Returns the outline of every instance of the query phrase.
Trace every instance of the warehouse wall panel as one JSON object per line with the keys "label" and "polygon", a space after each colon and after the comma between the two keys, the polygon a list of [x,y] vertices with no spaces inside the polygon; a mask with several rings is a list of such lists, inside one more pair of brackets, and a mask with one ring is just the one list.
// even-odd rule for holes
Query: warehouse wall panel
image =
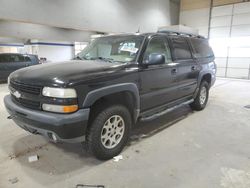
{"label": "warehouse wall panel", "polygon": [[197,9],[181,11],[180,14],[180,24],[195,28],[196,29],[198,29],[200,35],[202,35],[206,37],[208,36],[209,15],[210,8],[204,8],[202,9]]}
{"label": "warehouse wall panel", "polygon": [[214,53],[215,57],[221,58],[222,57],[226,58],[228,55],[228,47],[224,46],[212,46]]}
{"label": "warehouse wall panel", "polygon": [[226,69],[225,68],[221,68],[219,67],[218,66],[216,75],[220,77],[225,77],[226,73]]}
{"label": "warehouse wall panel", "polygon": [[241,68],[248,69],[250,65],[250,57],[245,57],[247,58],[229,58],[228,61],[228,67],[235,68]]}
{"label": "warehouse wall panel", "polygon": [[246,69],[242,69],[228,68],[227,71],[227,77],[233,78],[248,79],[248,77],[249,71]]}
{"label": "warehouse wall panel", "polygon": [[212,29],[214,27],[221,27],[230,26],[231,24],[231,22],[232,16],[221,16],[219,17],[212,17],[211,21],[211,25]]}
{"label": "warehouse wall panel", "polygon": [[237,26],[232,26],[232,31],[231,35],[232,37],[243,36],[249,36],[250,34],[250,25],[239,25]]}
{"label": "warehouse wall panel", "polygon": [[232,15],[233,7],[233,5],[228,5],[224,6],[214,7],[212,10],[212,17],[219,16],[225,16]]}
{"label": "warehouse wall panel", "polygon": [[199,31],[199,35],[206,37],[208,37],[208,27],[197,27],[198,31]]}
{"label": "warehouse wall panel", "polygon": [[220,57],[216,57],[215,61],[217,65],[217,67],[225,68],[227,63],[227,59],[225,56],[224,58]]}
{"label": "warehouse wall panel", "polygon": [[182,11],[180,14],[180,20],[181,24],[193,27],[202,26],[208,26],[209,21],[208,16],[209,18],[209,9],[200,9],[196,10]]}
{"label": "warehouse wall panel", "polygon": [[250,64],[250,2],[243,2],[243,0],[213,0],[213,8],[212,6],[210,25],[209,24],[209,10],[208,6],[205,12],[203,7],[209,5],[209,3],[204,1],[203,4],[198,0],[193,2],[186,0],[181,0],[183,1],[181,9],[181,13],[180,22],[192,27],[199,28],[199,32],[206,32],[206,27],[209,32],[210,41],[209,41],[212,48],[213,48],[216,59],[215,60],[218,68],[217,72],[217,76],[239,78],[250,79],[250,72],[249,68]]}
{"label": "warehouse wall panel", "polygon": [[[216,62],[218,66],[218,76],[227,77],[237,78],[250,79],[250,15],[250,2],[246,2],[242,3],[234,4],[224,6],[212,7],[212,16],[210,32],[210,43],[213,49],[216,56]],[[217,3],[217,5],[231,2],[235,1],[218,1],[214,0],[215,4]]]}
{"label": "warehouse wall panel", "polygon": [[243,25],[250,24],[250,13],[245,13],[247,14],[238,14],[234,15],[233,20],[233,25]]}
{"label": "warehouse wall panel", "polygon": [[225,37],[229,37],[230,33],[230,28],[229,26],[227,27],[219,27],[211,28],[210,31],[210,38],[218,38]]}
{"label": "warehouse wall panel", "polygon": [[231,48],[230,47],[228,56],[231,57],[250,57],[250,47],[246,48],[248,47],[245,48],[243,47],[240,47],[236,48]]}
{"label": "warehouse wall panel", "polygon": [[243,2],[245,0],[213,0],[213,6],[218,6],[230,4]]}
{"label": "warehouse wall panel", "polygon": [[234,14],[237,14],[250,13],[250,2],[246,2],[244,3],[235,4],[234,6]]}
{"label": "warehouse wall panel", "polygon": [[69,60],[73,58],[74,56],[74,47],[72,46],[62,46],[44,45],[38,45],[38,49],[37,54],[39,57],[44,57],[46,58],[48,62],[57,62]]}

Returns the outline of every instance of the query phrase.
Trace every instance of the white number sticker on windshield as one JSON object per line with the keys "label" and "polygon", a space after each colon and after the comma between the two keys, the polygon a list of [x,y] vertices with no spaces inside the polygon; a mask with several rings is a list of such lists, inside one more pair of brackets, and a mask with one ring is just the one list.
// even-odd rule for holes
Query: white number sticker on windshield
{"label": "white number sticker on windshield", "polygon": [[129,46],[121,46],[123,47],[119,50],[123,51],[127,51],[133,53],[137,53],[138,49],[138,48],[133,47]]}

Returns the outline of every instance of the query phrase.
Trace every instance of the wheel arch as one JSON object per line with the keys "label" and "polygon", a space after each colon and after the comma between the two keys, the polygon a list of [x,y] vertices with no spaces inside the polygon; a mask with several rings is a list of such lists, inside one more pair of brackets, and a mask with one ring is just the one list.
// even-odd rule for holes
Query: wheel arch
{"label": "wheel arch", "polygon": [[202,81],[205,80],[208,82],[210,88],[212,81],[212,72],[208,71],[206,71],[201,73],[200,73],[198,81],[198,87],[199,87]]}
{"label": "wheel arch", "polygon": [[133,110],[132,113],[134,121],[136,122],[140,112],[140,100],[139,91],[137,85],[133,83],[123,83],[121,84],[117,84],[99,88],[88,93],[83,103],[83,108],[90,108],[99,101],[105,98],[109,98],[112,100],[117,101],[117,99],[121,100],[120,103],[124,103],[124,105],[126,101],[129,101],[128,107]]}

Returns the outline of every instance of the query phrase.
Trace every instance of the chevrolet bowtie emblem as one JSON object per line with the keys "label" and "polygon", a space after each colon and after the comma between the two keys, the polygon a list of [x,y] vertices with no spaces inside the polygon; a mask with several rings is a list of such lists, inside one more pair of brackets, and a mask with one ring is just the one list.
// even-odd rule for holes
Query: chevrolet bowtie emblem
{"label": "chevrolet bowtie emblem", "polygon": [[18,91],[14,91],[16,92],[13,92],[13,94],[16,98],[20,98],[21,96],[21,95]]}

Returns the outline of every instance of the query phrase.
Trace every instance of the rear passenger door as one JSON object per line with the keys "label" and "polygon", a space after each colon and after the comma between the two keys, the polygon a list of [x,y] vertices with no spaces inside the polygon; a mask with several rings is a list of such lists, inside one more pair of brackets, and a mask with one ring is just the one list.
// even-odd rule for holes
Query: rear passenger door
{"label": "rear passenger door", "polygon": [[[142,65],[139,72],[141,86],[140,90],[141,102],[141,108],[143,112],[149,109],[163,105],[167,103],[176,99],[177,84],[176,79],[176,65],[172,61],[171,54],[168,42],[166,36],[153,36],[149,41],[143,56],[143,60]],[[150,54],[154,54],[152,53],[163,54],[165,57],[165,64],[155,65],[144,65],[148,58]]]}
{"label": "rear passenger door", "polygon": [[198,81],[199,69],[197,62],[193,59],[191,51],[191,47],[189,43],[188,38],[184,37],[176,36],[174,36],[170,38],[172,50],[172,53],[174,60],[175,63],[178,64],[177,80],[178,80],[178,90],[177,94],[178,98],[181,98],[192,95],[194,93],[197,86]]}

